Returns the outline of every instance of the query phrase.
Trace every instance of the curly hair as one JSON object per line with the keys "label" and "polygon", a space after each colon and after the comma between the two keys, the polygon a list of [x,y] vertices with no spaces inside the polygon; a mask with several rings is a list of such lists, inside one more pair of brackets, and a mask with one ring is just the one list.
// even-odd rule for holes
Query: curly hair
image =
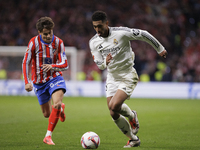
{"label": "curly hair", "polygon": [[44,28],[50,30],[54,28],[54,24],[53,20],[49,17],[45,17],[47,16],[43,17],[42,17],[37,21],[36,26],[37,30],[41,32],[42,32]]}
{"label": "curly hair", "polygon": [[92,16],[92,21],[100,21],[101,20],[103,22],[107,21],[107,14],[105,12],[101,11],[95,11]]}

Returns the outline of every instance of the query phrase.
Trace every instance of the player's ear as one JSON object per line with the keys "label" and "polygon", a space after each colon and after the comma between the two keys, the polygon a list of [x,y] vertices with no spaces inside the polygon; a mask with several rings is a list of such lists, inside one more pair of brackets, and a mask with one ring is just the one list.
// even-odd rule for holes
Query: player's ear
{"label": "player's ear", "polygon": [[110,24],[108,23],[110,22],[106,21],[106,25]]}
{"label": "player's ear", "polygon": [[41,34],[41,33],[38,29],[38,33]]}

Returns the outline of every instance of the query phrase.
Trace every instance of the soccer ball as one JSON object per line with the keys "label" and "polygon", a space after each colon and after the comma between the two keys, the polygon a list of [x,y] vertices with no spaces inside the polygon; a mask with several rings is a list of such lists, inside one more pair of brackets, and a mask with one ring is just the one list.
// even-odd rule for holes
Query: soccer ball
{"label": "soccer ball", "polygon": [[100,144],[100,139],[98,135],[94,132],[90,131],[91,132],[87,132],[82,135],[81,140],[81,144],[84,149],[97,149]]}

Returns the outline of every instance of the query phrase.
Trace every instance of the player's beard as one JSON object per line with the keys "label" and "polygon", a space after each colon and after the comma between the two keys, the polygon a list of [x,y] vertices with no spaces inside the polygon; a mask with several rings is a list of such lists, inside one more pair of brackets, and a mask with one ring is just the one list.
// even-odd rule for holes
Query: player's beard
{"label": "player's beard", "polygon": [[106,37],[108,37],[109,31],[110,30],[106,29],[100,32],[98,32],[98,35],[105,38]]}
{"label": "player's beard", "polygon": [[51,42],[51,38],[47,38],[45,41],[46,43],[50,43]]}

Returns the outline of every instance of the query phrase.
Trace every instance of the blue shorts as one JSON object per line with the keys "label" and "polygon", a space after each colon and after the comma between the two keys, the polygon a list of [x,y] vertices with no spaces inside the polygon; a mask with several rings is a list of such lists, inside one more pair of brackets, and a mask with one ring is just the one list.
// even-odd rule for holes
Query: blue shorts
{"label": "blue shorts", "polygon": [[56,90],[61,89],[63,89],[64,94],[66,91],[66,86],[65,81],[62,76],[58,76],[54,78],[45,83],[39,84],[33,84],[34,87],[34,91],[38,99],[39,104],[41,105],[48,102],[51,98],[52,93]]}

